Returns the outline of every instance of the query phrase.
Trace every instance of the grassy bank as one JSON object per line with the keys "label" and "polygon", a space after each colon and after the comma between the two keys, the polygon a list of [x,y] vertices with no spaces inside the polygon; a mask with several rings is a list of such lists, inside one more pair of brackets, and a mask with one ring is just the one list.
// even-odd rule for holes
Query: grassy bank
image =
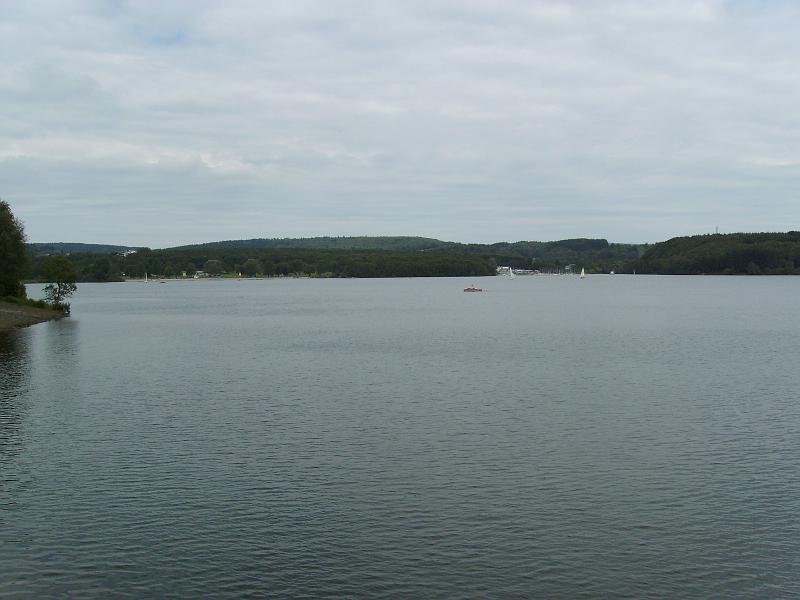
{"label": "grassy bank", "polygon": [[0,331],[19,327],[23,327],[47,321],[61,318],[65,316],[64,312],[50,308],[42,301],[35,301],[16,298],[2,298],[0,301]]}

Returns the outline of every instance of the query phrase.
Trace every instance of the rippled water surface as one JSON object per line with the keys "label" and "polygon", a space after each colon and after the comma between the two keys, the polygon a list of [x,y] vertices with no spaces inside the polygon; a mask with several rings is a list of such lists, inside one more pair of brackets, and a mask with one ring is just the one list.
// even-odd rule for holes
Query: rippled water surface
{"label": "rippled water surface", "polygon": [[[481,279],[206,281],[81,285],[69,319],[0,335],[0,597],[431,597],[800,597],[800,278],[590,276]],[[480,295],[460,291],[473,282],[487,289]]]}

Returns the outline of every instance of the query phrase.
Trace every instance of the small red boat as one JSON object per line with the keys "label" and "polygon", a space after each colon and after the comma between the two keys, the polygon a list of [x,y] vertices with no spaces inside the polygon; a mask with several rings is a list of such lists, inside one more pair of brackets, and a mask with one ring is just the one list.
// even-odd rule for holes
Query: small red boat
{"label": "small red boat", "polygon": [[467,287],[462,291],[467,292],[481,292],[483,291],[482,288],[471,286],[469,287]]}

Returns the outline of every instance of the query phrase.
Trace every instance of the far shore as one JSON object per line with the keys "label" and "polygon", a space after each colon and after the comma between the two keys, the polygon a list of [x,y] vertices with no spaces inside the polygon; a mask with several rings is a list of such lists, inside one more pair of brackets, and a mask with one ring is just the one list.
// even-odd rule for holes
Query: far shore
{"label": "far shore", "polygon": [[10,330],[15,328],[24,327],[52,320],[63,318],[66,315],[60,311],[21,305],[0,301],[0,331]]}

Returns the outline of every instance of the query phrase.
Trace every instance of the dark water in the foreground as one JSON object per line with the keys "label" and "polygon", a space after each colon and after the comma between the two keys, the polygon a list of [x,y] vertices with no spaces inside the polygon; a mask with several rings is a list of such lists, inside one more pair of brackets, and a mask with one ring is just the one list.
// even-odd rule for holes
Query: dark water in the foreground
{"label": "dark water in the foreground", "polygon": [[[72,319],[0,335],[0,597],[407,597],[423,598],[492,597],[798,597],[800,589],[800,278],[760,278],[591,276],[502,279],[326,280],[135,283],[80,286]],[[474,281],[489,290],[467,295],[460,289]]]}

